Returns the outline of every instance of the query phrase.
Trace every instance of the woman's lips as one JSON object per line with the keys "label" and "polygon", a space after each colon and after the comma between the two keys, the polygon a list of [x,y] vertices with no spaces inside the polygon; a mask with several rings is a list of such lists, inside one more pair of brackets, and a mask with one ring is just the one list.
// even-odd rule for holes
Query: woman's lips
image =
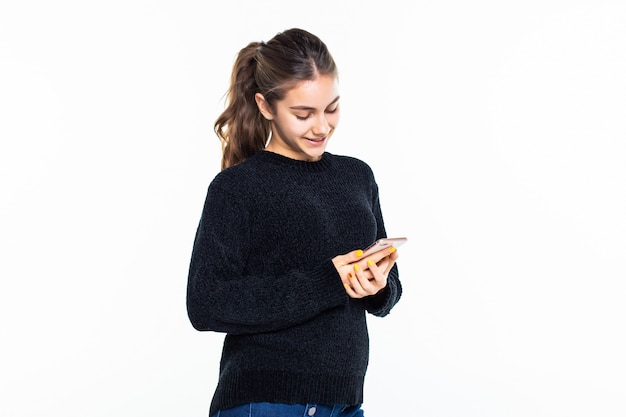
{"label": "woman's lips", "polygon": [[312,142],[316,144],[323,143],[326,139],[328,137],[324,137],[320,138],[305,138],[307,141]]}

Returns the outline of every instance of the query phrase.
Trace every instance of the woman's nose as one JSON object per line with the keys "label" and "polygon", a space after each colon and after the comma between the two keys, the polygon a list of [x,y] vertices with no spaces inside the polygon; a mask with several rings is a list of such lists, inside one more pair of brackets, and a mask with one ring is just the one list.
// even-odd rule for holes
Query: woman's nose
{"label": "woman's nose", "polygon": [[317,136],[323,136],[327,135],[330,131],[331,129],[330,125],[327,120],[325,114],[322,114],[322,115],[316,118],[316,122],[312,129],[313,134]]}

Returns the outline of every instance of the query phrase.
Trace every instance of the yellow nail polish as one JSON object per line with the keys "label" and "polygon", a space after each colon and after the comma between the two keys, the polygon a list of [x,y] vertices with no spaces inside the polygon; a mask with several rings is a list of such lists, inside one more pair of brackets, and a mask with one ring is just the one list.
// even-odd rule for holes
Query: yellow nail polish
{"label": "yellow nail polish", "polygon": [[372,266],[373,265],[373,261],[370,259],[369,258],[367,262],[368,266]]}
{"label": "yellow nail polish", "polygon": [[345,289],[349,289],[351,287],[347,284],[344,284]]}
{"label": "yellow nail polish", "polygon": [[360,268],[358,264],[354,264],[354,269],[355,271],[359,271],[360,269]]}
{"label": "yellow nail polish", "polygon": [[392,246],[391,248],[390,246],[389,252],[392,253],[396,251],[396,248]]}
{"label": "yellow nail polish", "polygon": [[361,257],[363,255],[363,251],[359,249],[359,250],[356,251],[355,254],[357,257]]}

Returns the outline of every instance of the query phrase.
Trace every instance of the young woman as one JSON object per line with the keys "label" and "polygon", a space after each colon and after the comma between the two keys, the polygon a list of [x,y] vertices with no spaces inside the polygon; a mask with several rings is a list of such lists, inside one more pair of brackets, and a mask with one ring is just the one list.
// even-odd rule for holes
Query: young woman
{"label": "young woman", "polygon": [[370,166],[357,159],[325,152],[339,120],[339,87],[335,63],[325,44],[317,36],[300,29],[290,29],[278,34],[268,42],[252,42],[239,52],[233,68],[226,109],[217,120],[214,128],[223,145],[222,171],[210,183],[194,243],[188,280],[187,305],[190,321],[196,330],[225,332],[219,379],[210,408],[210,415],[219,417],[260,416],[362,416],[363,388],[368,361],[369,347],[366,312],[385,317],[402,296],[394,247],[364,257],[361,248],[386,235],[377,186]]}

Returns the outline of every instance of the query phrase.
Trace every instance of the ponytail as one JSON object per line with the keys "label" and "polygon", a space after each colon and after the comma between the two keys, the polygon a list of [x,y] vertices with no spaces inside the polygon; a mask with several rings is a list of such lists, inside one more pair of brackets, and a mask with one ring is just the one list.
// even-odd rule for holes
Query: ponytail
{"label": "ponytail", "polygon": [[255,79],[256,67],[255,53],[261,43],[253,42],[240,51],[235,61],[231,76],[230,86],[227,96],[227,106],[223,113],[219,116],[214,125],[214,130],[222,144],[222,153],[221,170],[234,165],[246,159],[264,147],[269,137],[270,131],[270,123],[259,113],[255,98],[255,94],[258,90]]}

